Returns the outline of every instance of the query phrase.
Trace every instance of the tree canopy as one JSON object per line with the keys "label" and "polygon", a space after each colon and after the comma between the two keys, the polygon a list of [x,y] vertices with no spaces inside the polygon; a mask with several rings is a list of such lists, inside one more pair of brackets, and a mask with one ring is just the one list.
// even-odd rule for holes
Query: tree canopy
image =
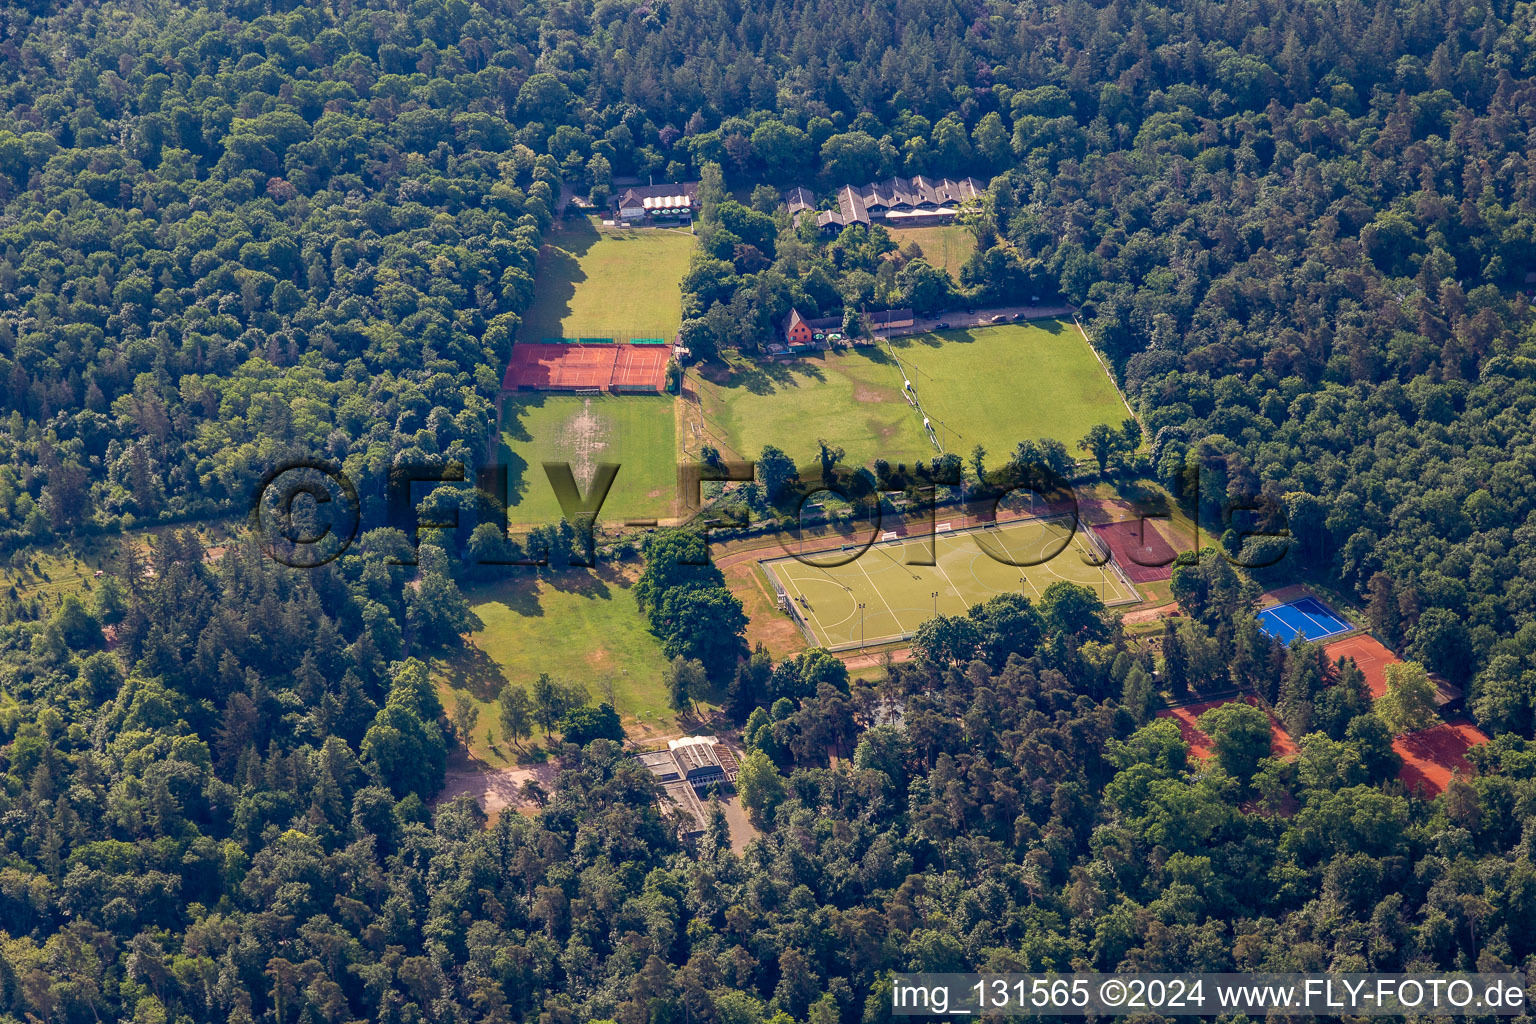
{"label": "tree canopy", "polygon": [[[1536,58],[1528,4],[1392,0],[1247,4],[944,0],[872,10],[854,2],[529,5],[498,0],[118,2],[0,3],[0,551],[22,561],[54,537],[123,539],[121,577],[50,606],[6,596],[0,629],[0,1017],[63,1024],[100,1021],[864,1022],[884,1020],[895,971],[1529,970],[1536,951],[1536,877],[1528,843],[1536,794],[1536,492],[1533,130]],[[912,660],[850,671],[826,651],[747,651],[744,611],[694,534],[654,532],[634,595],[669,657],[700,664],[743,728],[740,798],[762,833],[738,852],[719,808],[689,837],[577,676],[499,692],[495,717],[515,748],[536,729],[569,737],[530,811],[496,816],[442,794],[449,738],[432,661],[461,650],[470,620],[445,536],[416,545],[385,523],[391,467],[477,461],[496,429],[501,374],[535,290],[536,256],[571,196],[599,196],[622,180],[701,181],[697,251],[677,295],[691,359],[758,355],[789,308],[857,324],[863,309],[1061,301],[1074,306],[1139,423],[991,454],[998,481],[1049,486],[1074,476],[1073,444],[1100,469],[1148,470],[1217,542],[1171,584],[1186,613],[1159,633],[1127,632],[1090,592],[1059,582],[1034,602],[1001,598],[926,627]],[[263,474],[295,457],[339,464],[363,499],[358,541],[345,558],[306,572],[277,567],[249,537],[212,556],[185,524],[242,517]],[[953,277],[879,223],[823,237],[761,192],[802,184],[826,208],[838,186],[897,175],[978,176],[986,191],[959,216],[977,247]],[[1358,596],[1375,634],[1407,658],[1374,708],[1360,668],[1308,643],[1269,643],[1248,608],[1256,578],[1226,557]],[[1405,789],[1392,737],[1429,721],[1430,671],[1467,690],[1469,710],[1492,736],[1433,800]],[[1208,720],[1216,765],[1194,758],[1159,701],[1239,689],[1297,741],[1293,760],[1264,757],[1258,710],[1232,703]],[[451,540],[506,555],[498,525],[468,514]],[[768,450],[763,485],[779,501],[795,467]],[[529,548],[569,562],[569,532],[549,526]],[[151,556],[123,533],[160,526]]]}

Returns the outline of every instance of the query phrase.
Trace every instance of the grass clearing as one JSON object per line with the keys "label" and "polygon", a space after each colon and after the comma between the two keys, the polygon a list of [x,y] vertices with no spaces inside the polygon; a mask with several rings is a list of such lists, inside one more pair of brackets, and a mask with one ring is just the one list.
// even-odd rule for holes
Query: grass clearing
{"label": "grass clearing", "polygon": [[600,395],[582,396],[525,392],[508,399],[503,409],[502,438],[509,475],[509,519],[515,523],[533,525],[557,523],[562,516],[559,504],[541,464],[547,461],[568,462],[585,494],[598,464],[612,462],[621,467],[600,514],[600,523],[617,525],[627,518],[664,518],[674,515],[678,451],[673,396],[664,395]]}
{"label": "grass clearing", "polygon": [[9,598],[13,589],[17,600],[39,600],[42,606],[52,609],[66,594],[79,593],[88,598],[87,592],[94,588],[94,572],[98,569],[110,572],[117,560],[117,546],[100,538],[89,538],[80,550],[60,543],[41,548],[23,549],[10,555],[0,566],[0,593]]}
{"label": "grass clearing", "polygon": [[231,538],[228,524],[213,522],[137,528],[123,533],[81,537],[44,545],[20,548],[0,558],[0,622],[24,603],[36,606],[39,615],[47,615],[59,606],[66,594],[78,594],[88,605],[99,582],[95,575],[99,569],[105,577],[122,575],[124,549],[131,546],[139,551],[146,567],[153,567],[154,543],[159,535],[172,530],[190,530],[196,533],[212,559]]}
{"label": "grass clearing", "polygon": [[961,268],[972,253],[976,252],[976,240],[970,229],[954,224],[923,227],[890,227],[891,237],[898,246],[904,248],[915,241],[928,263],[936,268],[947,271],[955,281],[959,281]]}
{"label": "grass clearing", "polygon": [[695,236],[684,228],[599,229],[591,218],[563,221],[538,254],[535,299],[525,315],[517,340],[536,343],[554,337],[673,338],[681,323],[680,284],[695,246]]}
{"label": "grass clearing", "polygon": [[1050,319],[908,337],[893,344],[946,448],[966,457],[977,443],[986,447],[994,465],[1006,458],[1022,439],[1052,437],[1064,443],[1075,456],[1077,442],[1098,422],[1117,426],[1130,415],[1119,392],[1070,319]]}
{"label": "grass clearing", "polygon": [[[668,662],[631,592],[637,569],[609,564],[596,569],[533,574],[513,569],[505,580],[467,587],[464,593],[484,626],[472,636],[471,651],[445,663],[439,679],[449,688],[469,693],[481,706],[470,752],[491,764],[515,764],[516,753],[501,734],[495,701],[502,685],[509,682],[529,689],[541,673],[586,686],[594,702],[611,701],[624,719],[625,729],[634,738],[672,729],[676,722],[664,681]],[[444,695],[444,704],[451,710],[453,696]],[[536,734],[524,747],[543,738]]]}

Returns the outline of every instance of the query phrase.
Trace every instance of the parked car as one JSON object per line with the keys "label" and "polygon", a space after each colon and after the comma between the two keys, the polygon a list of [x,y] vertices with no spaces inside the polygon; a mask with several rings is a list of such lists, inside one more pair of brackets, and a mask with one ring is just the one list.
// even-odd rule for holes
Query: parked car
{"label": "parked car", "polygon": [[1022,313],[1016,312],[1009,318],[1014,321],[1018,321],[1022,319]]}
{"label": "parked car", "polygon": [[1002,314],[997,314],[990,318],[990,323],[1000,323],[1006,321],[1007,319],[1006,315]]}
{"label": "parked car", "polygon": [[944,330],[950,328],[950,323],[946,321],[939,321],[934,326],[934,330]]}

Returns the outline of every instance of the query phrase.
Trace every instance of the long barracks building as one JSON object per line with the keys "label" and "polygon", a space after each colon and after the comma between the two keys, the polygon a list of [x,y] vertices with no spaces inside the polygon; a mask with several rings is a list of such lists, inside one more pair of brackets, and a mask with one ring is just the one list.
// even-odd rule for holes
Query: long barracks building
{"label": "long barracks building", "polygon": [[[818,230],[826,234],[834,234],[853,224],[885,223],[892,225],[918,226],[947,223],[954,219],[962,202],[980,196],[984,188],[972,177],[934,179],[919,175],[909,179],[897,177],[861,186],[845,185],[838,192],[838,209],[816,212]],[[785,194],[786,205],[791,216],[814,210],[814,196],[804,188],[795,188]]]}

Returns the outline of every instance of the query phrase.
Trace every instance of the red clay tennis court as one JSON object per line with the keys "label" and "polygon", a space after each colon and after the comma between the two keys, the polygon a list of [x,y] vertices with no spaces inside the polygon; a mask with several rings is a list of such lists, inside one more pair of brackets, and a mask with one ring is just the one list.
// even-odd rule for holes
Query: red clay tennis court
{"label": "red clay tennis court", "polygon": [[1372,699],[1380,698],[1386,693],[1385,668],[1401,660],[1390,650],[1369,635],[1361,634],[1325,645],[1324,652],[1330,662],[1336,662],[1345,657],[1353,659],[1364,675]]}
{"label": "red clay tennis court", "polygon": [[668,345],[527,343],[514,345],[502,386],[504,392],[523,389],[565,391],[591,390],[606,391],[664,391],[666,384],[666,367],[672,351]]}
{"label": "red clay tennis court", "polygon": [[[1199,717],[1207,711],[1240,698],[1229,698],[1221,700],[1208,701],[1158,712],[1156,717],[1172,719],[1177,727],[1192,756],[1200,760],[1209,760],[1213,754],[1212,741],[1196,724]],[[1270,714],[1271,736],[1271,755],[1277,757],[1284,757],[1296,753],[1296,747],[1291,738]],[[1253,706],[1259,706],[1256,698],[1249,696],[1242,699]]]}
{"label": "red clay tennis court", "polygon": [[1147,583],[1171,579],[1176,551],[1153,522],[1147,519],[1095,524],[1092,528],[1108,546],[1116,563],[1133,583]]}
{"label": "red clay tennis court", "polygon": [[[1364,675],[1372,699],[1381,698],[1386,692],[1385,668],[1401,661],[1394,653],[1369,635],[1361,634],[1326,645],[1324,651],[1326,657],[1334,662],[1346,657],[1353,659]],[[1430,680],[1436,689],[1435,703],[1442,707],[1462,697],[1462,691],[1439,676],[1431,675]]]}
{"label": "red clay tennis court", "polygon": [[666,387],[666,367],[671,355],[670,345],[640,345],[626,344],[614,346],[618,351],[611,388],[628,390],[649,387],[661,390]]}
{"label": "red clay tennis court", "polygon": [[[1488,737],[1468,721],[1441,722],[1431,728],[1394,739],[1393,749],[1404,760],[1398,776],[1406,787],[1429,799],[1442,793],[1457,770],[1465,777],[1473,774],[1473,768],[1464,756],[1471,747],[1488,741]],[[1353,659],[1362,672],[1373,699],[1381,698],[1386,692],[1385,668],[1402,660],[1390,650],[1370,636],[1362,634],[1329,644],[1324,648],[1327,658],[1335,662],[1344,657]],[[1444,703],[1454,695],[1443,681],[1433,678],[1440,693],[1436,703]]]}
{"label": "red clay tennis court", "polygon": [[1418,791],[1426,800],[1442,793],[1457,771],[1465,778],[1474,774],[1474,769],[1465,756],[1472,746],[1488,742],[1488,737],[1468,721],[1442,722],[1428,729],[1400,737],[1393,742],[1393,749],[1404,760],[1398,776],[1408,789]]}

